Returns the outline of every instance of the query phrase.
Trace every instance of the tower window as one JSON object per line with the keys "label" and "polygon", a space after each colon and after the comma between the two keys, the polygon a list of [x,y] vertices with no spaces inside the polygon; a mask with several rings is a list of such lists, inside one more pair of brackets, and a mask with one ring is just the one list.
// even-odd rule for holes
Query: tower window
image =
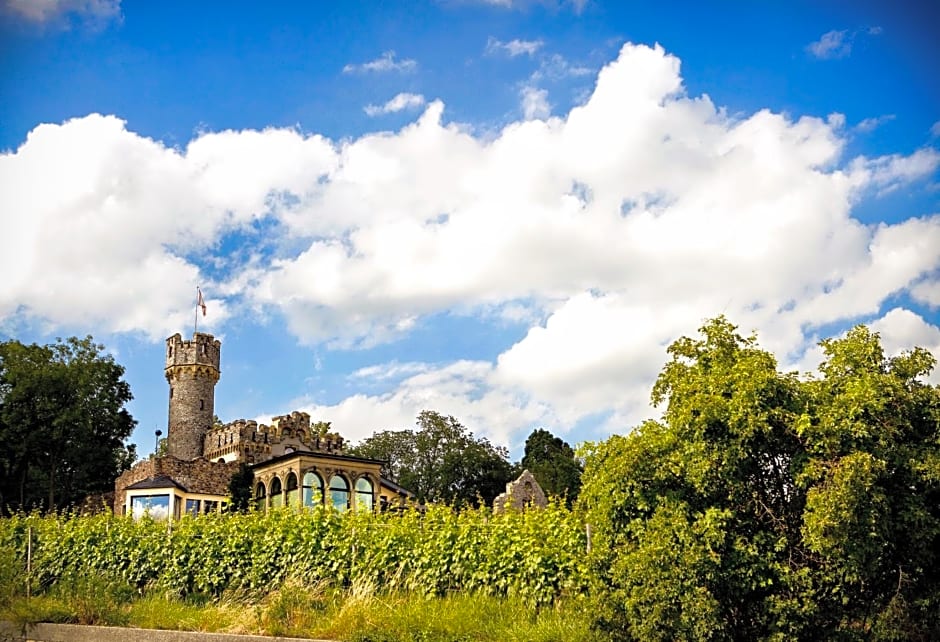
{"label": "tower window", "polygon": [[171,386],[170,391],[170,399],[172,399],[174,394],[174,390]]}
{"label": "tower window", "polygon": [[204,400],[200,399],[200,410],[204,410]]}

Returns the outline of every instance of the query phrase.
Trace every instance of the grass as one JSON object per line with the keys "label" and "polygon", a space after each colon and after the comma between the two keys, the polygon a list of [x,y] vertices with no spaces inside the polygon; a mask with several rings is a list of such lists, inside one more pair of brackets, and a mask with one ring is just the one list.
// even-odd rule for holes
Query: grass
{"label": "grass", "polygon": [[573,598],[549,608],[536,609],[520,599],[460,593],[433,598],[411,593],[386,593],[364,582],[341,589],[322,583],[308,584],[299,579],[288,580],[279,588],[265,594],[226,594],[217,600],[195,597],[184,599],[154,591],[139,593],[106,578],[68,578],[40,596],[6,595],[0,601],[0,618],[21,624],[39,622],[73,623],[193,631],[254,634],[332,639],[353,642],[598,642],[603,638],[591,631],[583,599]]}

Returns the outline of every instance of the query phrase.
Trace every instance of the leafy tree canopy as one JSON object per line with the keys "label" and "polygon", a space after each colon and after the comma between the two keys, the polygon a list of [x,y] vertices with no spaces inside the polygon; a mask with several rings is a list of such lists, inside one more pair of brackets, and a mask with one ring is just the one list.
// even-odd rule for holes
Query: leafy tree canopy
{"label": "leafy tree canopy", "polygon": [[524,455],[521,462],[522,468],[529,470],[535,477],[546,493],[558,496],[564,496],[569,504],[577,498],[581,485],[581,465],[572,447],[566,442],[543,429],[536,429],[530,434],[525,443]]}
{"label": "leafy tree canopy", "polygon": [[347,450],[349,454],[383,461],[382,475],[415,493],[420,502],[443,502],[459,505],[476,503],[478,497],[488,504],[503,490],[515,471],[508,461],[508,453],[505,448],[495,446],[484,438],[477,439],[453,417],[445,416],[433,411],[426,410],[417,415],[417,430],[382,431]]}
{"label": "leafy tree canopy", "polygon": [[135,445],[124,446],[136,423],[124,407],[132,397],[129,386],[123,379],[124,369],[89,336],[83,339],[73,337],[50,345],[26,345],[14,340],[0,343],[0,505],[5,510],[36,507],[56,509],[81,501],[87,494],[112,490],[116,476],[131,465],[135,458]]}
{"label": "leafy tree canopy", "polygon": [[936,359],[921,348],[886,359],[878,335],[859,325],[842,338],[822,341],[825,358],[818,376],[803,378],[778,372],[775,357],[759,348],[754,337],[743,338],[724,317],[707,322],[698,338],[680,338],[667,349],[671,356],[653,387],[652,402],[665,407],[662,421],[648,421],[631,432],[588,447],[580,506],[594,530],[593,563],[597,580],[599,625],[620,640],[722,639],[940,639],[940,470],[940,389],[924,382]]}
{"label": "leafy tree canopy", "polygon": [[229,492],[229,503],[228,510],[231,512],[246,512],[250,507],[252,495],[252,487],[254,475],[249,465],[243,462],[230,481],[228,488]]}

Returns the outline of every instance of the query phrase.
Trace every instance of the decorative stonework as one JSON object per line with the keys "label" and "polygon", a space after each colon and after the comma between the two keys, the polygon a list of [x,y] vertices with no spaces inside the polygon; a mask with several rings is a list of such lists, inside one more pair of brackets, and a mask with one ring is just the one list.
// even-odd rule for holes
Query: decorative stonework
{"label": "decorative stonework", "polygon": [[506,485],[506,491],[495,498],[493,506],[494,512],[498,513],[507,510],[524,510],[528,508],[543,508],[547,506],[546,496],[535,478],[528,470],[524,470],[522,474],[514,481],[510,482]]}

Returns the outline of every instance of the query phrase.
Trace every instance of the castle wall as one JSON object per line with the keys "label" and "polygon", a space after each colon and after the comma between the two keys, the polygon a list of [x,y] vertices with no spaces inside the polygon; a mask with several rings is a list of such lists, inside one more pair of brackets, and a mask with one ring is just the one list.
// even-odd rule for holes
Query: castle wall
{"label": "castle wall", "polygon": [[312,426],[309,413],[295,411],[288,415],[272,417],[271,425],[259,424],[255,421],[239,419],[224,425],[212,427],[206,434],[203,442],[202,451],[204,457],[212,461],[241,459],[249,463],[258,463],[298,450],[342,455],[344,444],[343,438],[334,432],[321,435],[317,430],[318,426]]}
{"label": "castle wall", "polygon": [[200,458],[192,460],[182,460],[172,456],[164,456],[141,461],[117,478],[115,485],[114,510],[119,515],[124,504],[126,488],[140,481],[164,475],[174,479],[192,493],[212,495],[228,495],[231,478],[238,471],[240,464],[236,462],[216,463]]}

